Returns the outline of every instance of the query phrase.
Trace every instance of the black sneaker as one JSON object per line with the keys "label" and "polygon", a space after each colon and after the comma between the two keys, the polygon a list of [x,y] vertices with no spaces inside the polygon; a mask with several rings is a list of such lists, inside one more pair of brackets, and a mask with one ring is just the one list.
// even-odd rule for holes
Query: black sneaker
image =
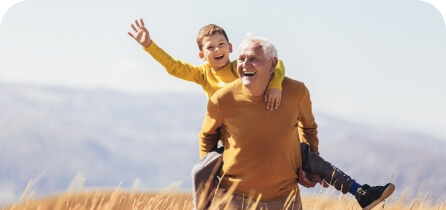
{"label": "black sneaker", "polygon": [[369,210],[376,206],[379,203],[387,198],[394,192],[395,188],[394,184],[389,183],[384,186],[378,186],[370,187],[369,185],[365,184],[360,188],[358,190],[355,196],[355,197],[360,205],[364,210]]}

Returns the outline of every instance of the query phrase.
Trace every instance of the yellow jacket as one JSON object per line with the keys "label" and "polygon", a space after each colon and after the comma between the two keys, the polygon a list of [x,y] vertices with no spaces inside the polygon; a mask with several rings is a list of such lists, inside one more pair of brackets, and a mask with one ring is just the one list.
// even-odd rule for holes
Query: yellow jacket
{"label": "yellow jacket", "polygon": [[[143,49],[151,55],[156,60],[165,67],[166,71],[170,74],[181,79],[194,82],[201,85],[207,96],[209,98],[219,89],[223,87],[224,85],[233,81],[239,78],[236,66],[238,62],[233,61],[223,68],[215,72],[208,63],[200,65],[192,65],[183,61],[175,59],[168,54],[153,41],[148,47]],[[279,62],[274,72],[273,77],[269,84],[268,88],[277,88],[281,89],[282,82],[285,74],[285,69],[281,60]]]}

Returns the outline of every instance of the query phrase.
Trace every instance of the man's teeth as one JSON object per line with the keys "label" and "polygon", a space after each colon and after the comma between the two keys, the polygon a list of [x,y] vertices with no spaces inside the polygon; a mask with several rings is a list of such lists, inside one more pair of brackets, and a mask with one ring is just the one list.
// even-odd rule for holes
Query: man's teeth
{"label": "man's teeth", "polygon": [[254,76],[256,73],[257,72],[243,72],[244,76]]}

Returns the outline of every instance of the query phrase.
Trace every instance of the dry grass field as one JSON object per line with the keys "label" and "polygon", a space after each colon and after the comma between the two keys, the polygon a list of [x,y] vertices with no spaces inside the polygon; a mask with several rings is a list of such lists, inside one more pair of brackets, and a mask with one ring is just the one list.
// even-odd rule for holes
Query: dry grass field
{"label": "dry grass field", "polygon": [[[180,209],[186,210],[193,209],[192,202],[192,193],[178,192],[178,186],[171,187],[159,192],[140,192],[133,190],[123,190],[118,187],[114,190],[91,190],[83,189],[78,192],[66,192],[61,194],[37,198],[33,198],[33,193],[28,194],[26,189],[21,201],[7,206],[1,207],[1,209],[32,210],[46,210],[53,209],[60,210],[64,209],[71,210],[95,210],[112,209],[153,210],[157,209],[162,210],[169,209],[173,210]],[[361,209],[351,194],[343,195],[339,193],[336,196],[327,192],[310,195],[303,195],[302,200],[304,209],[313,209],[317,210],[328,209],[350,210]],[[435,202],[431,201],[425,196],[419,196],[415,199],[410,201],[404,196],[397,198],[392,195],[391,197],[374,208],[375,209],[381,209],[398,210],[402,209],[417,210],[446,210],[446,202],[442,201]],[[222,207],[221,209],[231,209]]]}

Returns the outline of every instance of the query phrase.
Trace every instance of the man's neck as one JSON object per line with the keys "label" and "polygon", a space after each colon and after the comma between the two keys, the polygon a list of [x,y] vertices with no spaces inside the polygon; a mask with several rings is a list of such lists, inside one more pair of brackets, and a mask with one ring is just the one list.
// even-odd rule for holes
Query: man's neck
{"label": "man's neck", "polygon": [[248,87],[244,85],[243,85],[246,90],[253,96],[259,96],[264,95],[266,91],[268,88],[269,83],[272,79],[272,74],[271,77],[268,83],[263,87],[257,88],[257,89],[253,87]]}
{"label": "man's neck", "polygon": [[250,88],[246,86],[243,87],[248,91],[248,92],[250,95],[255,96],[261,96],[266,92],[267,88],[267,86],[264,88],[254,89],[256,88]]}

